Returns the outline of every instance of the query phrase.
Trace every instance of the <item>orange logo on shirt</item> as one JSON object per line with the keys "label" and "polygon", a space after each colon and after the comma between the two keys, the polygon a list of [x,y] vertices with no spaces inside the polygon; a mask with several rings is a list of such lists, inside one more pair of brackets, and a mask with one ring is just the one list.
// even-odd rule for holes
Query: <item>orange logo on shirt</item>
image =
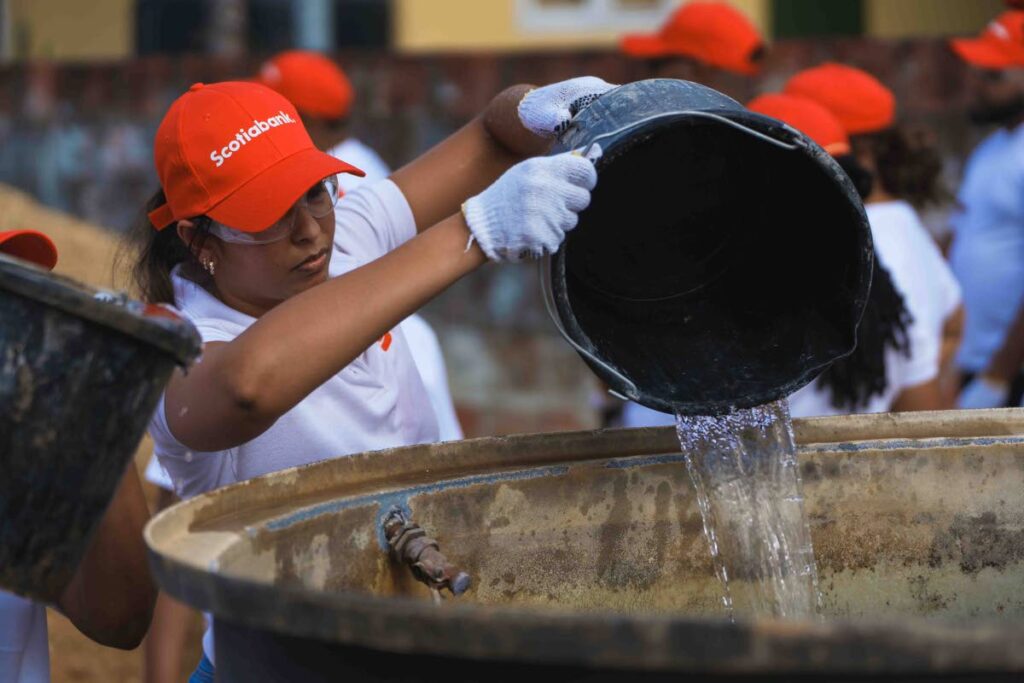
{"label": "orange logo on shirt", "polygon": [[381,347],[384,352],[388,351],[392,343],[392,334],[389,332],[384,334],[382,338],[378,341]]}

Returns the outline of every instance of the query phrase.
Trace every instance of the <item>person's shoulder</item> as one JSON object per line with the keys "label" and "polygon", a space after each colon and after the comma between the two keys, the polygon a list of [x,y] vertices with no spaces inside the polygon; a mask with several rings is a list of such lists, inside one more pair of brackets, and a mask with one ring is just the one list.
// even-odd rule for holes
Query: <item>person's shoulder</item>
{"label": "person's shoulder", "polygon": [[391,170],[389,166],[375,150],[358,139],[350,137],[330,150],[329,154],[355,166],[366,173],[365,180],[369,182],[375,181],[388,176]]}

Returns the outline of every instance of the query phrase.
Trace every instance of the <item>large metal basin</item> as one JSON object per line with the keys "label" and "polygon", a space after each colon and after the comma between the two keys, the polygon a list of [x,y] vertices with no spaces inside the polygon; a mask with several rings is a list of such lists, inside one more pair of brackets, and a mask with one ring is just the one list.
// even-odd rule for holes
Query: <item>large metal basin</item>
{"label": "large metal basin", "polygon": [[[217,674],[224,680],[470,680],[509,675],[556,675],[571,680],[679,680],[680,673],[788,678],[795,674],[851,678],[1017,680],[1024,671],[1024,411],[1005,410],[845,417],[797,421],[795,428],[824,601],[823,619],[804,622],[725,618],[688,477],[672,429],[623,430],[491,438],[356,455],[262,477],[184,502],[157,516],[145,530],[153,568],[163,589],[215,616]],[[381,516],[394,504],[405,506],[452,560],[471,574],[475,585],[467,594],[434,607],[427,591],[382,551]]]}

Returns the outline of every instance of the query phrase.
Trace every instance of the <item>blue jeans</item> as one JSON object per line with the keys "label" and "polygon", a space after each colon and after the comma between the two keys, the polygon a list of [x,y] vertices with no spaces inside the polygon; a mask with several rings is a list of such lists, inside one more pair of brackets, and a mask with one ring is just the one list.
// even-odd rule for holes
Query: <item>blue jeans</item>
{"label": "blue jeans", "polygon": [[214,683],[214,667],[205,654],[203,654],[196,669],[190,677],[188,683]]}

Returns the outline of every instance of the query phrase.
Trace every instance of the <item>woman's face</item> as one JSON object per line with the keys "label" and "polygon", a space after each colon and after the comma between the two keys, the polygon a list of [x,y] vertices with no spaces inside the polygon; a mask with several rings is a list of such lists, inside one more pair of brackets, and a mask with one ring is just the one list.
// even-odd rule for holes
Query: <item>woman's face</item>
{"label": "woman's face", "polygon": [[315,217],[304,206],[294,206],[294,227],[285,238],[266,244],[239,244],[225,241],[212,234],[207,237],[199,255],[201,263],[212,261],[214,265],[213,279],[218,297],[232,308],[257,317],[282,302],[326,280],[331,257],[335,225],[333,211],[322,217]]}

